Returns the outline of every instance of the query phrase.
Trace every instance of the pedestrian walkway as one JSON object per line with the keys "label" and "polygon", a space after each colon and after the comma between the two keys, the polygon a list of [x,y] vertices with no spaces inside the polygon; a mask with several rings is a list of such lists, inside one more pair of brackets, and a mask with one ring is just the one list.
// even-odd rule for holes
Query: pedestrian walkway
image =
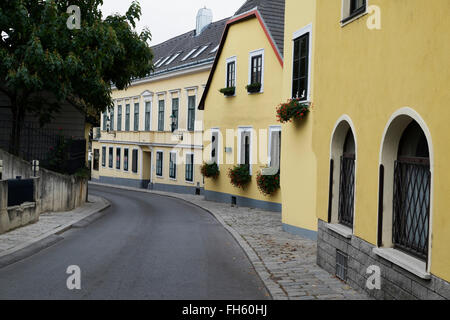
{"label": "pedestrian walkway", "polygon": [[[111,186],[124,189],[163,195],[182,199],[203,208],[212,213],[237,240],[246,253],[274,299],[279,300],[309,300],[318,299],[325,300],[362,299],[370,299],[366,294],[357,292],[321,268],[316,263],[316,242],[299,236],[287,233],[282,230],[281,217],[280,213],[241,207],[232,207],[228,204],[218,203],[204,200],[203,196],[188,195],[123,187]],[[108,185],[94,183],[98,185],[108,186]]]}
{"label": "pedestrian walkway", "polygon": [[22,227],[0,235],[0,257],[6,256],[44,239],[48,236],[62,232],[69,228],[74,224],[104,209],[110,205],[105,199],[94,196],[89,196],[88,201],[85,205],[69,212],[60,212],[44,213],[40,215],[38,222]]}

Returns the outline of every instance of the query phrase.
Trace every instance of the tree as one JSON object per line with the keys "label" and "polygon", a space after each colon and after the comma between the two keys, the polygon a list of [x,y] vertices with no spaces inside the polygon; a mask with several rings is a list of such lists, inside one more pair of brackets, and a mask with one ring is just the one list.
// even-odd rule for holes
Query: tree
{"label": "tree", "polygon": [[[104,0],[1,0],[0,5],[0,90],[11,100],[12,126],[11,152],[17,155],[20,147],[20,133],[26,113],[37,116],[42,126],[50,121],[53,115],[60,110],[60,103],[67,100],[85,111],[101,113],[113,105],[111,94],[111,85],[115,85],[120,91],[130,85],[132,79],[147,76],[152,69],[152,61],[153,55],[148,43],[151,38],[150,32],[146,29],[138,34],[134,29],[141,15],[141,9],[138,2],[133,2],[125,15],[114,15],[103,18],[100,8]],[[81,11],[80,29],[69,29],[67,24],[70,14],[66,12],[70,5],[77,5]]]}

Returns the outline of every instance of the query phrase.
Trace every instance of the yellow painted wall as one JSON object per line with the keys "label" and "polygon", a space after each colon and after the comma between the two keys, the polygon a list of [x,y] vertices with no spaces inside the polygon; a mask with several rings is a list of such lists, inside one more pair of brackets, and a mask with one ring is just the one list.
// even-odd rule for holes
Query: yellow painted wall
{"label": "yellow painted wall", "polygon": [[[119,170],[113,169],[109,169],[107,164],[106,168],[101,168],[101,160],[99,172],[93,172],[93,179],[102,176],[140,180],[151,180],[155,183],[171,185],[179,185],[187,187],[198,186],[203,187],[203,178],[200,173],[200,166],[203,161],[202,153],[203,111],[195,109],[195,132],[187,132],[187,122],[188,96],[196,96],[196,106],[198,105],[208,77],[211,64],[198,71],[156,78],[149,82],[133,84],[125,90],[113,90],[112,96],[115,103],[114,110],[114,130],[117,130],[118,105],[122,105],[122,131],[101,132],[101,139],[99,143],[94,142],[94,148],[99,148],[101,154],[101,146],[130,147],[130,157],[129,172],[124,171],[123,167]],[[185,182],[185,152],[191,152],[193,144],[199,148],[193,151],[195,164],[194,173],[194,182]],[[177,180],[169,179],[169,154],[172,149],[178,150],[179,154],[183,156],[177,168]],[[143,162],[138,174],[131,173],[131,151],[133,147],[142,150]],[[172,98],[179,98],[179,115],[178,132],[171,133]],[[158,100],[165,100],[164,127],[164,132],[158,132]],[[156,150],[164,151],[163,166],[164,173],[162,178],[156,176]],[[152,103],[151,114],[151,131],[145,131],[145,103],[146,99],[151,99]],[[134,102],[139,102],[140,109],[139,114],[139,131],[134,131]],[[125,131],[125,107],[128,102],[130,106],[130,131]],[[154,151],[151,158],[152,175],[150,179],[150,151]],[[151,98],[146,98],[143,93],[147,91],[153,94]],[[120,145],[116,143],[132,142],[137,144]],[[178,133],[183,136],[183,140],[179,139]]]}
{"label": "yellow painted wall", "polygon": [[[291,123],[283,124],[282,131],[281,182],[282,186],[283,206],[282,222],[289,225],[313,231],[317,231],[316,204],[316,177],[317,173],[316,158],[312,148],[313,125],[315,118],[314,108],[301,123]],[[312,23],[312,44],[311,77],[312,83],[314,79],[314,60],[315,18],[315,0],[286,0],[285,21],[284,62],[283,78],[282,102],[292,97],[293,57],[293,47],[294,33]],[[311,83],[311,101],[314,102],[314,87]]]}
{"label": "yellow painted wall", "polygon": [[433,188],[431,273],[450,281],[450,199],[450,171],[447,166],[450,155],[450,140],[448,134],[450,90],[450,43],[448,35],[450,28],[450,2],[446,0],[423,1],[419,0],[398,1],[386,0],[371,0],[369,5],[377,5],[381,10],[381,30],[369,30],[366,25],[367,15],[343,27],[339,23],[341,16],[341,1],[317,1],[316,41],[314,82],[315,100],[313,145],[318,161],[317,214],[320,219],[327,220],[330,143],[333,128],[340,115],[347,114],[355,125],[355,138],[357,142],[357,161],[354,234],[375,245],[377,240],[378,177],[379,157],[383,132],[391,115],[397,110],[407,106],[419,113],[431,132],[434,154],[434,165]]}
{"label": "yellow painted wall", "polygon": [[[237,164],[237,137],[225,146],[226,131],[230,129],[237,131],[239,126],[252,126],[258,137],[260,129],[268,130],[270,126],[279,125],[276,119],[276,108],[280,101],[282,67],[261,26],[257,19],[253,18],[230,26],[226,41],[215,71],[205,103],[205,131],[214,128],[219,128],[223,139],[223,147],[232,147],[232,154],[227,155]],[[221,174],[217,180],[206,179],[206,189],[212,191],[226,193],[258,200],[281,203],[281,191],[268,197],[261,194],[257,187],[256,176],[260,169],[267,165],[267,151],[262,151],[262,156],[258,157],[260,141],[253,140],[253,163],[252,167],[253,173],[252,180],[245,190],[239,189],[231,185],[228,175],[228,169],[233,167],[232,163],[220,165]],[[249,82],[249,53],[264,48],[264,93],[248,94],[245,87]],[[225,97],[219,90],[225,87],[226,77],[226,58],[237,56],[236,73],[236,97]],[[204,156],[206,161],[210,159],[210,149],[207,148]],[[263,150],[267,149],[268,142],[266,138],[263,142]],[[219,156],[225,157],[224,148],[220,149]],[[205,142],[205,146],[209,146],[209,142]]]}

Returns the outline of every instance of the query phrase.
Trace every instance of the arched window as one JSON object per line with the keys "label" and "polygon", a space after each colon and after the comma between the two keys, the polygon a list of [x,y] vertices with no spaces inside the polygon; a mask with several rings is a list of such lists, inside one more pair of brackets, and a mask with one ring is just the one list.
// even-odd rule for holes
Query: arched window
{"label": "arched window", "polygon": [[406,128],[401,137],[398,149],[397,159],[394,166],[393,215],[393,219],[392,240],[394,247],[413,255],[423,260],[427,260],[428,254],[430,203],[431,174],[430,170],[429,149],[426,137],[423,131],[417,122],[413,120]]}
{"label": "arched window", "polygon": [[355,140],[351,129],[349,128],[347,132],[344,144],[343,151],[341,158],[339,193],[339,202],[338,217],[339,223],[351,228],[353,227],[354,205],[355,174]]}

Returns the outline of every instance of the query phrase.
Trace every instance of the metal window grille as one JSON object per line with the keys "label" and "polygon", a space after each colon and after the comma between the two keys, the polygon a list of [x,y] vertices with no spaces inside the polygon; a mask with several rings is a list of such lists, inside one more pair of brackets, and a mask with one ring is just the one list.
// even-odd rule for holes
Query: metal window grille
{"label": "metal window grille", "polygon": [[411,159],[402,159],[395,162],[394,180],[393,223],[393,242],[395,247],[426,261],[428,257],[429,223],[431,173],[428,159],[423,159],[413,158]]}
{"label": "metal window grille", "polygon": [[350,155],[345,155],[341,157],[340,187],[339,196],[339,205],[338,218],[340,223],[351,228],[353,227],[354,202],[355,174],[355,157]]}
{"label": "metal window grille", "polygon": [[348,280],[347,279],[348,263],[348,255],[339,250],[336,250],[336,271],[335,273],[336,277],[344,281]]}

